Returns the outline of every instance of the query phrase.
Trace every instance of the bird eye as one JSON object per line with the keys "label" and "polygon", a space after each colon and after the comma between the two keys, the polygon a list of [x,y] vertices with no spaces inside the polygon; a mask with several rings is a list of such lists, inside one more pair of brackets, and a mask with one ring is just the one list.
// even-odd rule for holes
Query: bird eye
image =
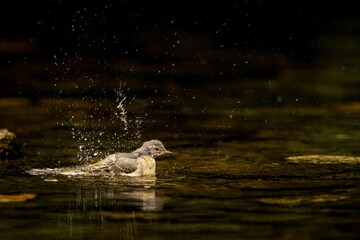
{"label": "bird eye", "polygon": [[159,148],[157,147],[154,149],[157,151],[159,151]]}

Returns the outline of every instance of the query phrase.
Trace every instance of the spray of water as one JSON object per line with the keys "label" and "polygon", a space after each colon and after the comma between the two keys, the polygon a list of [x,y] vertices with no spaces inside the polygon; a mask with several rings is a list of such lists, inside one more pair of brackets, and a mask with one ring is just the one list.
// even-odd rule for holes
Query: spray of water
{"label": "spray of water", "polygon": [[[70,128],[73,145],[70,147],[78,149],[76,155],[80,162],[80,164],[89,163],[95,158],[101,158],[110,153],[139,145],[141,141],[141,132],[145,116],[140,109],[145,102],[139,101],[131,92],[124,82],[126,77],[122,75],[122,79],[116,79],[119,74],[119,69],[106,58],[102,58],[103,54],[107,56],[108,52],[107,47],[108,42],[100,38],[92,38],[93,33],[92,26],[86,23],[95,17],[88,8],[79,8],[74,13],[72,19],[71,30],[76,37],[76,48],[61,46],[58,52],[53,56],[54,66],[54,71],[51,76],[55,88],[59,90],[58,97],[60,102],[69,95],[68,104],[68,119],[66,122],[59,120],[58,124],[60,129],[65,129]],[[116,81],[121,82],[119,87],[112,90],[113,85]],[[107,5],[102,10],[104,14],[111,9]],[[93,53],[95,53],[96,58],[92,58]],[[61,117],[67,111],[63,110]],[[67,148],[67,142],[58,145],[66,145]],[[69,83],[74,84],[71,87]]]}
{"label": "spray of water", "polygon": [[129,93],[129,88],[125,88],[125,84],[121,84],[119,88],[113,92],[115,99],[108,96],[107,98],[90,97],[82,99],[82,101],[73,103],[71,115],[69,121],[72,137],[78,149],[77,156],[81,164],[92,162],[93,159],[102,158],[108,154],[115,151],[124,150],[125,146],[138,145],[141,141],[141,132],[144,119],[147,116],[137,109],[142,103]]}

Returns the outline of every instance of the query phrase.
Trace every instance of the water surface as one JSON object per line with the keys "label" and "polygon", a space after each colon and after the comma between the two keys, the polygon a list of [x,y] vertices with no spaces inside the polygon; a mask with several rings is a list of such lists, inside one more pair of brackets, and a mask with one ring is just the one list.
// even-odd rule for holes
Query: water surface
{"label": "water surface", "polygon": [[[237,102],[235,97],[224,101],[216,101],[214,107],[208,106],[204,116],[202,104],[180,105],[175,101],[163,105],[161,112],[155,112],[157,99],[153,99],[154,104],[145,105],[142,110],[152,113],[144,122],[141,139],[126,142],[123,138],[119,147],[111,139],[100,136],[102,143],[94,152],[105,154],[111,150],[134,150],[141,141],[156,138],[162,140],[167,148],[176,154],[157,159],[157,179],[117,177],[117,178],[82,176],[75,177],[52,175],[31,176],[24,171],[33,168],[75,167],[85,163],[79,157],[79,139],[74,139],[73,122],[68,120],[67,105],[56,100],[44,99],[35,103],[19,100],[16,106],[2,106],[2,123],[18,127],[18,141],[23,144],[24,158],[13,161],[2,161],[0,167],[1,194],[14,194],[29,193],[36,194],[36,198],[21,202],[0,202],[1,215],[0,220],[1,238],[8,239],[39,238],[73,239],[182,239],[186,238],[203,239],[330,239],[356,239],[359,235],[358,228],[360,211],[359,164],[350,163],[318,164],[307,162],[291,163],[285,159],[290,156],[322,155],[355,156],[359,154],[358,140],[360,133],[358,127],[359,112],[348,104],[313,107],[257,107],[237,108],[235,112],[232,104]],[[63,113],[49,114],[55,101]],[[81,134],[91,136],[92,126],[80,129]],[[72,108],[72,114],[83,114],[84,108]],[[95,155],[85,161],[97,161]],[[175,114],[173,109],[181,109]]]}

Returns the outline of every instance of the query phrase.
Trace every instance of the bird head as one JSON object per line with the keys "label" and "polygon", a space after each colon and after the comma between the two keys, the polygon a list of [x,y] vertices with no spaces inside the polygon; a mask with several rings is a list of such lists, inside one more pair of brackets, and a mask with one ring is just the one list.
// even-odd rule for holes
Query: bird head
{"label": "bird head", "polygon": [[144,142],[141,148],[139,149],[142,149],[146,151],[148,155],[152,156],[150,157],[156,157],[164,154],[171,153],[169,154],[173,153],[167,150],[166,150],[162,142],[158,140],[149,140],[151,141]]}

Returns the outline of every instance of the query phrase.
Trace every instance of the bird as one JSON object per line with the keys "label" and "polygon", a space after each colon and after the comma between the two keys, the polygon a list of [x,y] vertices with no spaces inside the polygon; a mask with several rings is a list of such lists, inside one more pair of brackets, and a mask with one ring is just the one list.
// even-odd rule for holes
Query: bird
{"label": "bird", "polygon": [[172,154],[172,152],[166,150],[162,142],[158,140],[151,140],[143,143],[141,147],[132,152],[128,153],[115,153],[107,156],[107,157],[100,161],[89,165],[88,170],[93,173],[107,174],[112,175],[118,175],[134,177],[154,177],[156,174],[156,166],[155,157],[165,154]]}

